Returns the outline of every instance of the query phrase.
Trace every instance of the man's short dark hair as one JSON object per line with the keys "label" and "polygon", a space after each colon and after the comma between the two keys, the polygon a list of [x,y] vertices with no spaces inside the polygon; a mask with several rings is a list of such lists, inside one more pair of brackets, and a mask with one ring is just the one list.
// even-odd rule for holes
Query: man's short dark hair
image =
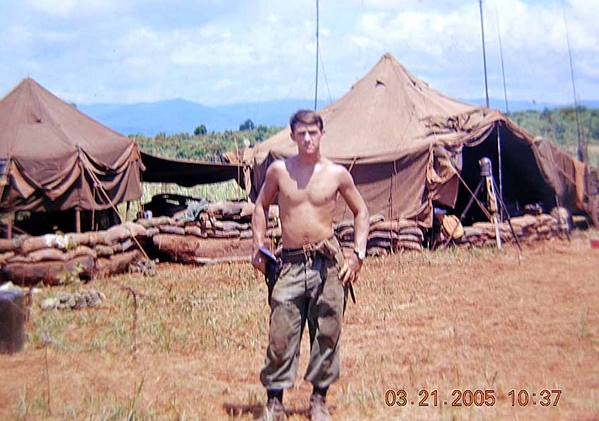
{"label": "man's short dark hair", "polygon": [[324,126],[322,118],[318,112],[311,110],[299,110],[291,116],[290,121],[290,128],[293,133],[296,125],[300,123],[305,124],[317,124],[321,133],[323,130],[323,126]]}

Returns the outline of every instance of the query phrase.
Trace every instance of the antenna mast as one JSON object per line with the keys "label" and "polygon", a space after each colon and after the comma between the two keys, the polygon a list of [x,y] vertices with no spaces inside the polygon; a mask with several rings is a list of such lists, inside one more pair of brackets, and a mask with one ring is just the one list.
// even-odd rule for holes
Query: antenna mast
{"label": "antenna mast", "polygon": [[316,0],[316,58],[315,81],[315,91],[314,106],[314,110],[317,110],[318,90],[318,80],[319,58],[319,0]]}
{"label": "antenna mast", "polygon": [[483,19],[483,15],[482,0],[479,0],[480,16],[481,26],[482,42],[483,54],[484,76],[485,83],[486,103],[486,107],[488,108],[490,107],[488,90],[487,75],[486,55],[485,46],[484,24]]}
{"label": "antenna mast", "polygon": [[505,107],[506,114],[509,113],[508,100],[507,96],[506,81],[504,63],[502,48],[501,35],[499,25],[498,15],[497,8],[495,9],[496,17],[496,21],[498,36],[499,47],[501,64],[503,84]]}
{"label": "antenna mast", "polygon": [[564,1],[562,0],[562,8],[563,12],[564,22],[566,33],[566,38],[568,50],[571,75],[572,85],[574,100],[574,106],[577,125],[577,135],[578,139],[577,146],[577,156],[578,160],[584,163],[588,162],[588,155],[586,145],[583,138],[580,125],[579,110],[576,91],[572,58],[566,16],[565,10]]}

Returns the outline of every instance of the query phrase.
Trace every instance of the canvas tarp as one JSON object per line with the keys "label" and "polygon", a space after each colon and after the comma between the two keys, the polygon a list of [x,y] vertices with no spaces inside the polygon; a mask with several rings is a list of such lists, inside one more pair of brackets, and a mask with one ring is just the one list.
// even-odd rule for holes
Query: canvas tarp
{"label": "canvas tarp", "polygon": [[201,184],[209,184],[223,182],[230,180],[237,180],[239,184],[243,187],[243,181],[241,178],[242,171],[241,166],[235,164],[225,163],[198,162],[186,160],[165,158],[142,152],[141,154],[143,163],[146,169],[143,175],[143,182],[172,183],[187,187],[191,187]]}
{"label": "canvas tarp", "polygon": [[[386,55],[339,100],[320,111],[324,121],[325,134],[321,142],[321,151],[324,156],[349,169],[372,214],[377,213],[390,219],[403,218],[416,220],[424,227],[432,226],[434,206],[454,208],[456,214],[462,211],[480,179],[478,159],[487,155],[493,162],[496,178],[499,174],[498,136],[501,149],[502,178],[507,180],[503,190],[506,201],[519,207],[536,200],[555,201],[556,192],[563,202],[578,211],[585,208],[573,197],[584,198],[586,167],[564,154],[548,141],[535,138],[499,112],[468,104],[443,95],[415,77],[390,55]],[[245,151],[243,159],[246,166],[246,187],[252,199],[256,199],[268,166],[273,160],[293,156],[297,151],[288,127],[254,148]],[[351,216],[344,202],[339,199],[335,212],[335,221],[344,220]]]}
{"label": "canvas tarp", "polygon": [[63,211],[68,209],[89,210],[104,210],[119,202],[140,199],[142,194],[140,174],[143,169],[139,148],[136,142],[106,127],[77,110],[74,106],[63,101],[31,79],[27,77],[0,101],[0,157],[7,160],[7,185],[3,187],[0,209],[6,211],[28,210],[35,212]]}

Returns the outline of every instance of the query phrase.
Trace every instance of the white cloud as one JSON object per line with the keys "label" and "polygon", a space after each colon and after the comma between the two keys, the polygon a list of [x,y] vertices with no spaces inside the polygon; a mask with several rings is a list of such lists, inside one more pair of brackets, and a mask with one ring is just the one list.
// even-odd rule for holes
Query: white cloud
{"label": "white cloud", "polygon": [[103,14],[114,10],[118,8],[119,1],[111,0],[28,0],[25,2],[30,6],[32,11],[39,12],[52,16],[63,18],[72,17],[80,17],[83,15]]}
{"label": "white cloud", "polygon": [[[79,102],[132,101],[180,97],[209,104],[312,96],[314,89],[314,73],[316,18],[313,1],[248,0],[243,2],[224,2],[216,0],[180,0],[176,2],[120,0],[5,0],[0,18],[0,54],[12,60],[0,62],[0,90],[5,93],[30,72],[57,88],[73,93]],[[444,93],[462,97],[481,97],[483,92],[482,51],[478,2],[467,0],[328,0],[320,3],[321,90],[339,98],[387,52],[391,53],[410,71]],[[572,91],[568,87],[569,69],[564,16],[565,11],[576,77],[585,81],[585,98],[599,98],[598,67],[599,31],[595,21],[599,13],[599,0],[567,0],[563,10],[561,0],[485,0],[484,4],[485,34],[491,95],[503,94],[498,31],[499,24],[508,89],[514,98],[528,98],[533,95],[550,102],[567,102]]]}

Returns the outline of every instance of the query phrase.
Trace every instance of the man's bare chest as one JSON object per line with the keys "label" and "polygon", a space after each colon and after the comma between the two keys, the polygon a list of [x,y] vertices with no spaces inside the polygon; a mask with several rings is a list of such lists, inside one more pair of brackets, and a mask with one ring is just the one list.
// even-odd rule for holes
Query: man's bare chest
{"label": "man's bare chest", "polygon": [[321,176],[316,177],[312,177],[308,180],[300,180],[289,178],[281,181],[279,188],[279,199],[284,201],[291,205],[298,205],[303,203],[315,206],[323,206],[335,201],[337,191],[337,187],[331,177]]}

